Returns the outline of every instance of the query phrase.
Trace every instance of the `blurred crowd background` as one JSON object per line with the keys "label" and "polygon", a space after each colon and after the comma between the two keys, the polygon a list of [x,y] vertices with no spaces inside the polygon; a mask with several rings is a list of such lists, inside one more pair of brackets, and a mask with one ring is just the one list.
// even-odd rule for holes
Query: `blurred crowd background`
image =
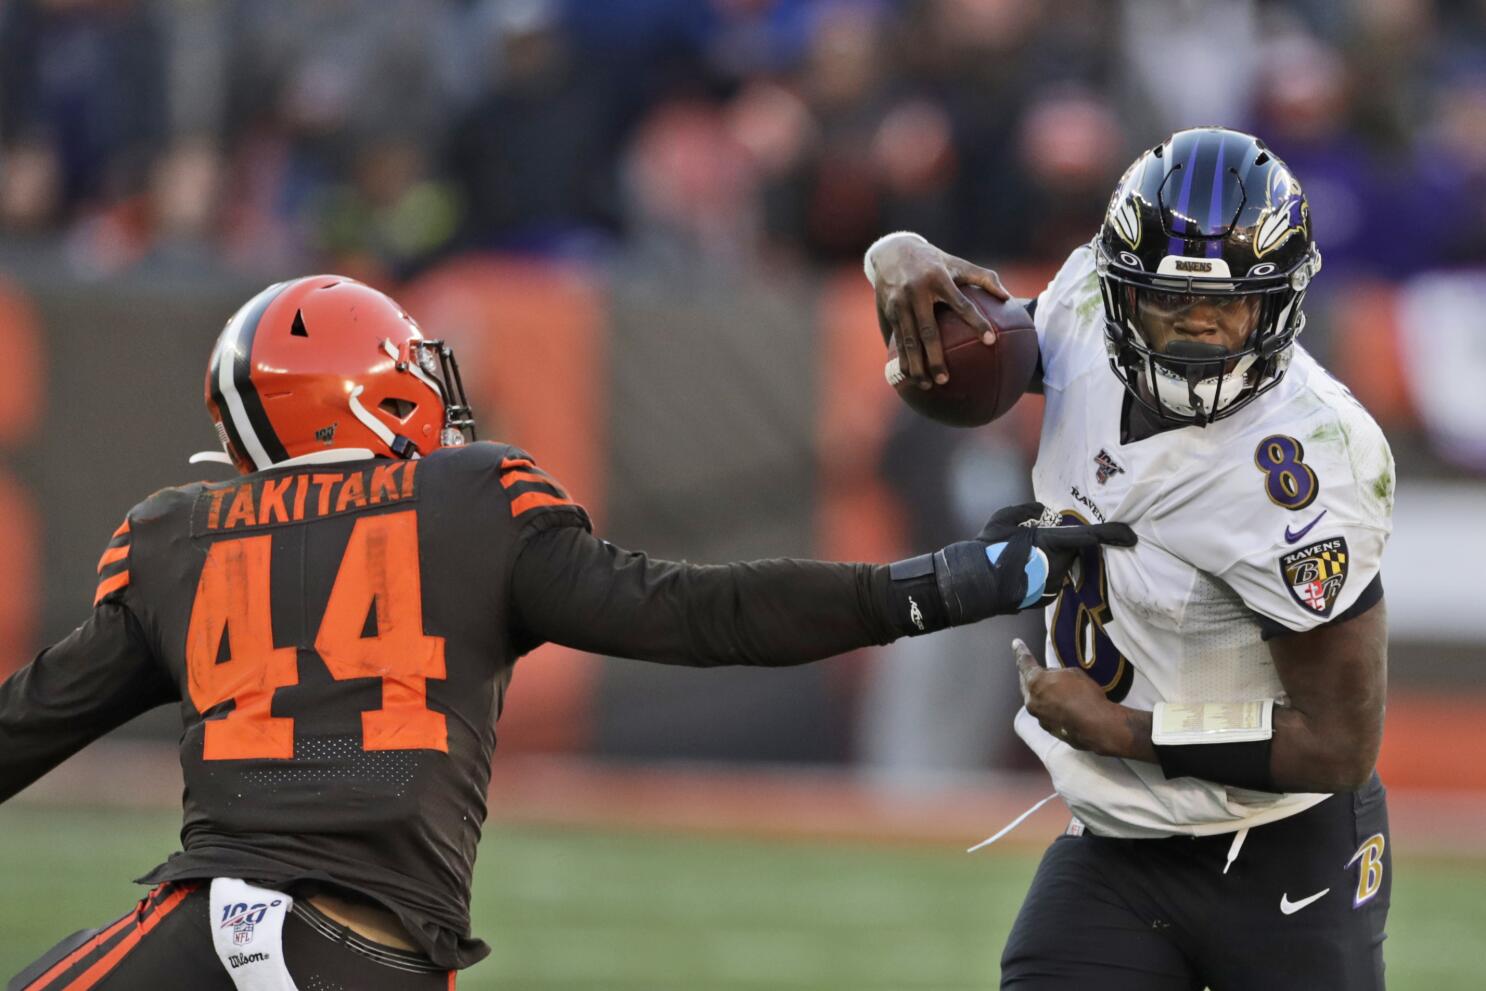
{"label": "blurred crowd background", "polygon": [[[1483,540],[1478,512],[1486,505],[1486,134],[1486,3],[1481,0],[80,0],[5,0],[0,5],[0,264],[40,310],[40,351],[79,333],[67,300],[139,315],[143,300],[213,300],[207,326],[142,329],[133,349],[117,341],[107,352],[133,369],[184,343],[193,369],[242,288],[310,270],[336,270],[428,300],[423,322],[475,349],[551,360],[549,367],[487,372],[488,421],[521,433],[514,395],[589,411],[550,444],[620,537],[681,556],[781,553],[882,557],[973,533],[987,511],[1022,495],[1037,428],[1035,410],[974,434],[949,431],[900,415],[882,383],[860,253],[883,232],[904,227],[1005,274],[1014,291],[1032,296],[1071,249],[1095,233],[1116,178],[1138,153],[1180,127],[1219,123],[1258,132],[1302,180],[1325,261],[1303,341],[1364,399],[1389,432],[1416,528],[1399,527],[1411,555],[1388,575],[1402,602],[1403,680],[1454,695],[1483,688],[1486,622],[1437,556]],[[613,672],[579,680],[590,732],[579,745],[614,752],[861,760],[891,768],[973,768],[1026,760],[1006,739],[1015,682],[977,636],[910,644],[812,688],[795,723],[780,714],[801,682],[642,680]],[[43,533],[86,529],[79,518],[58,519],[50,417],[103,417],[96,394],[76,394],[53,365],[33,429],[4,450]],[[10,643],[66,632],[87,575],[32,546],[7,553],[35,557],[45,592]],[[510,287],[486,324],[438,316],[451,271]],[[556,400],[540,383],[581,351],[603,365]],[[541,310],[555,298],[590,300],[589,330],[555,330]],[[714,742],[727,719],[758,720],[796,742]],[[796,473],[805,480],[776,498],[739,499],[740,480]],[[140,492],[115,492],[99,512],[115,520],[144,491],[177,478],[157,472]],[[802,499],[812,506],[799,528],[769,529]],[[646,462],[639,424],[671,452]],[[751,375],[733,405],[715,390]]]}
{"label": "blurred crowd background", "polygon": [[[1304,180],[1327,265],[1307,343],[1326,359],[1335,347],[1334,306],[1360,283],[1390,283],[1486,261],[1486,5],[1476,0],[1127,0],[428,0],[9,0],[0,6],[0,223],[7,242],[52,253],[79,278],[101,278],[132,271],[227,272],[258,279],[323,268],[393,284],[461,252],[510,252],[602,264],[619,255],[643,256],[651,266],[805,272],[852,264],[880,232],[906,227],[979,262],[1053,265],[1098,225],[1113,179],[1138,152],[1179,127],[1216,122],[1259,132]],[[1443,461],[1486,468],[1486,442],[1376,370],[1362,370],[1394,422],[1435,427]]]}
{"label": "blurred crowd background", "polygon": [[62,236],[79,271],[106,274],[142,264],[215,264],[261,276],[319,266],[396,279],[454,251],[507,250],[589,258],[641,245],[726,266],[851,263],[884,228],[911,226],[969,256],[1057,260],[1099,220],[1112,178],[1141,149],[1178,127],[1217,122],[1261,132],[1305,180],[1331,264],[1349,273],[1395,276],[1480,260],[1486,252],[1486,6],[1474,0],[1240,0],[1229,2],[1050,0],[46,0],[7,0],[0,15],[0,212],[10,234]]}

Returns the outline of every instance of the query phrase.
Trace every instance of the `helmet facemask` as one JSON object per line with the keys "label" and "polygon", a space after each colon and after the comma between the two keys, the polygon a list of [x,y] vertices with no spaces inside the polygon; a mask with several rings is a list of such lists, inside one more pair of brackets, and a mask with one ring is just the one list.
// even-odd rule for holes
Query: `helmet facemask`
{"label": "helmet facemask", "polygon": [[440,432],[440,444],[446,447],[462,446],[476,440],[474,418],[466,396],[457,361],[451,348],[441,339],[431,340],[423,339],[408,342],[409,369],[420,378],[433,384],[440,395],[444,408],[444,422]]}
{"label": "helmet facemask", "polygon": [[[1113,369],[1136,401],[1162,418],[1201,426],[1232,414],[1276,384],[1288,365],[1293,341],[1305,326],[1301,303],[1310,277],[1320,266],[1319,252],[1288,276],[1217,279],[1124,272],[1096,246],[1098,272],[1106,310],[1106,344]],[[1172,320],[1197,306],[1212,307],[1226,320],[1244,319],[1251,322],[1240,346],[1235,350],[1174,335],[1156,347],[1153,324]]]}

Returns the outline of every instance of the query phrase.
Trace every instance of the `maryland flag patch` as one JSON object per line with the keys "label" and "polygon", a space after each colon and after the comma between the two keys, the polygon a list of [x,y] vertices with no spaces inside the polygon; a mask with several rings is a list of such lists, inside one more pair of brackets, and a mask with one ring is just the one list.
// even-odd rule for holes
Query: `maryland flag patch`
{"label": "maryland flag patch", "polygon": [[1281,575],[1293,598],[1304,608],[1323,617],[1329,617],[1346,581],[1349,554],[1345,538],[1338,537],[1317,542],[1282,556],[1280,563]]}

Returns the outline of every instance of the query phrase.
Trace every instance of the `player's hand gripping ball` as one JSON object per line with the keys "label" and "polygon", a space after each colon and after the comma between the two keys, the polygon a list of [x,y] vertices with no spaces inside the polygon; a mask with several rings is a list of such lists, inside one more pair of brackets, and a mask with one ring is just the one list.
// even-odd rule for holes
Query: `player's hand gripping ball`
{"label": "player's hand gripping ball", "polygon": [[996,330],[995,344],[986,345],[979,332],[945,304],[936,304],[935,313],[949,379],[925,389],[911,380],[900,366],[896,337],[888,341],[891,355],[885,370],[886,378],[906,404],[919,413],[943,424],[965,427],[985,425],[1005,414],[1027,390],[1037,363],[1038,345],[1032,317],[1021,303],[1013,299],[1001,300],[975,286],[963,286],[962,292]]}

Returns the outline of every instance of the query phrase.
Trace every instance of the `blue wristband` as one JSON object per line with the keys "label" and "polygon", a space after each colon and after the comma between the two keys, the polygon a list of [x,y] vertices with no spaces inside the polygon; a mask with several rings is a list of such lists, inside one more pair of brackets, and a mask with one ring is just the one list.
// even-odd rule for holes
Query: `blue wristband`
{"label": "blue wristband", "polygon": [[[1046,555],[1040,548],[1033,547],[1024,568],[1027,580],[1027,592],[1019,607],[1025,609],[1037,603],[1045,593],[1045,587],[1049,567]],[[996,564],[1008,545],[1006,541],[987,546],[985,553],[992,566]]]}

